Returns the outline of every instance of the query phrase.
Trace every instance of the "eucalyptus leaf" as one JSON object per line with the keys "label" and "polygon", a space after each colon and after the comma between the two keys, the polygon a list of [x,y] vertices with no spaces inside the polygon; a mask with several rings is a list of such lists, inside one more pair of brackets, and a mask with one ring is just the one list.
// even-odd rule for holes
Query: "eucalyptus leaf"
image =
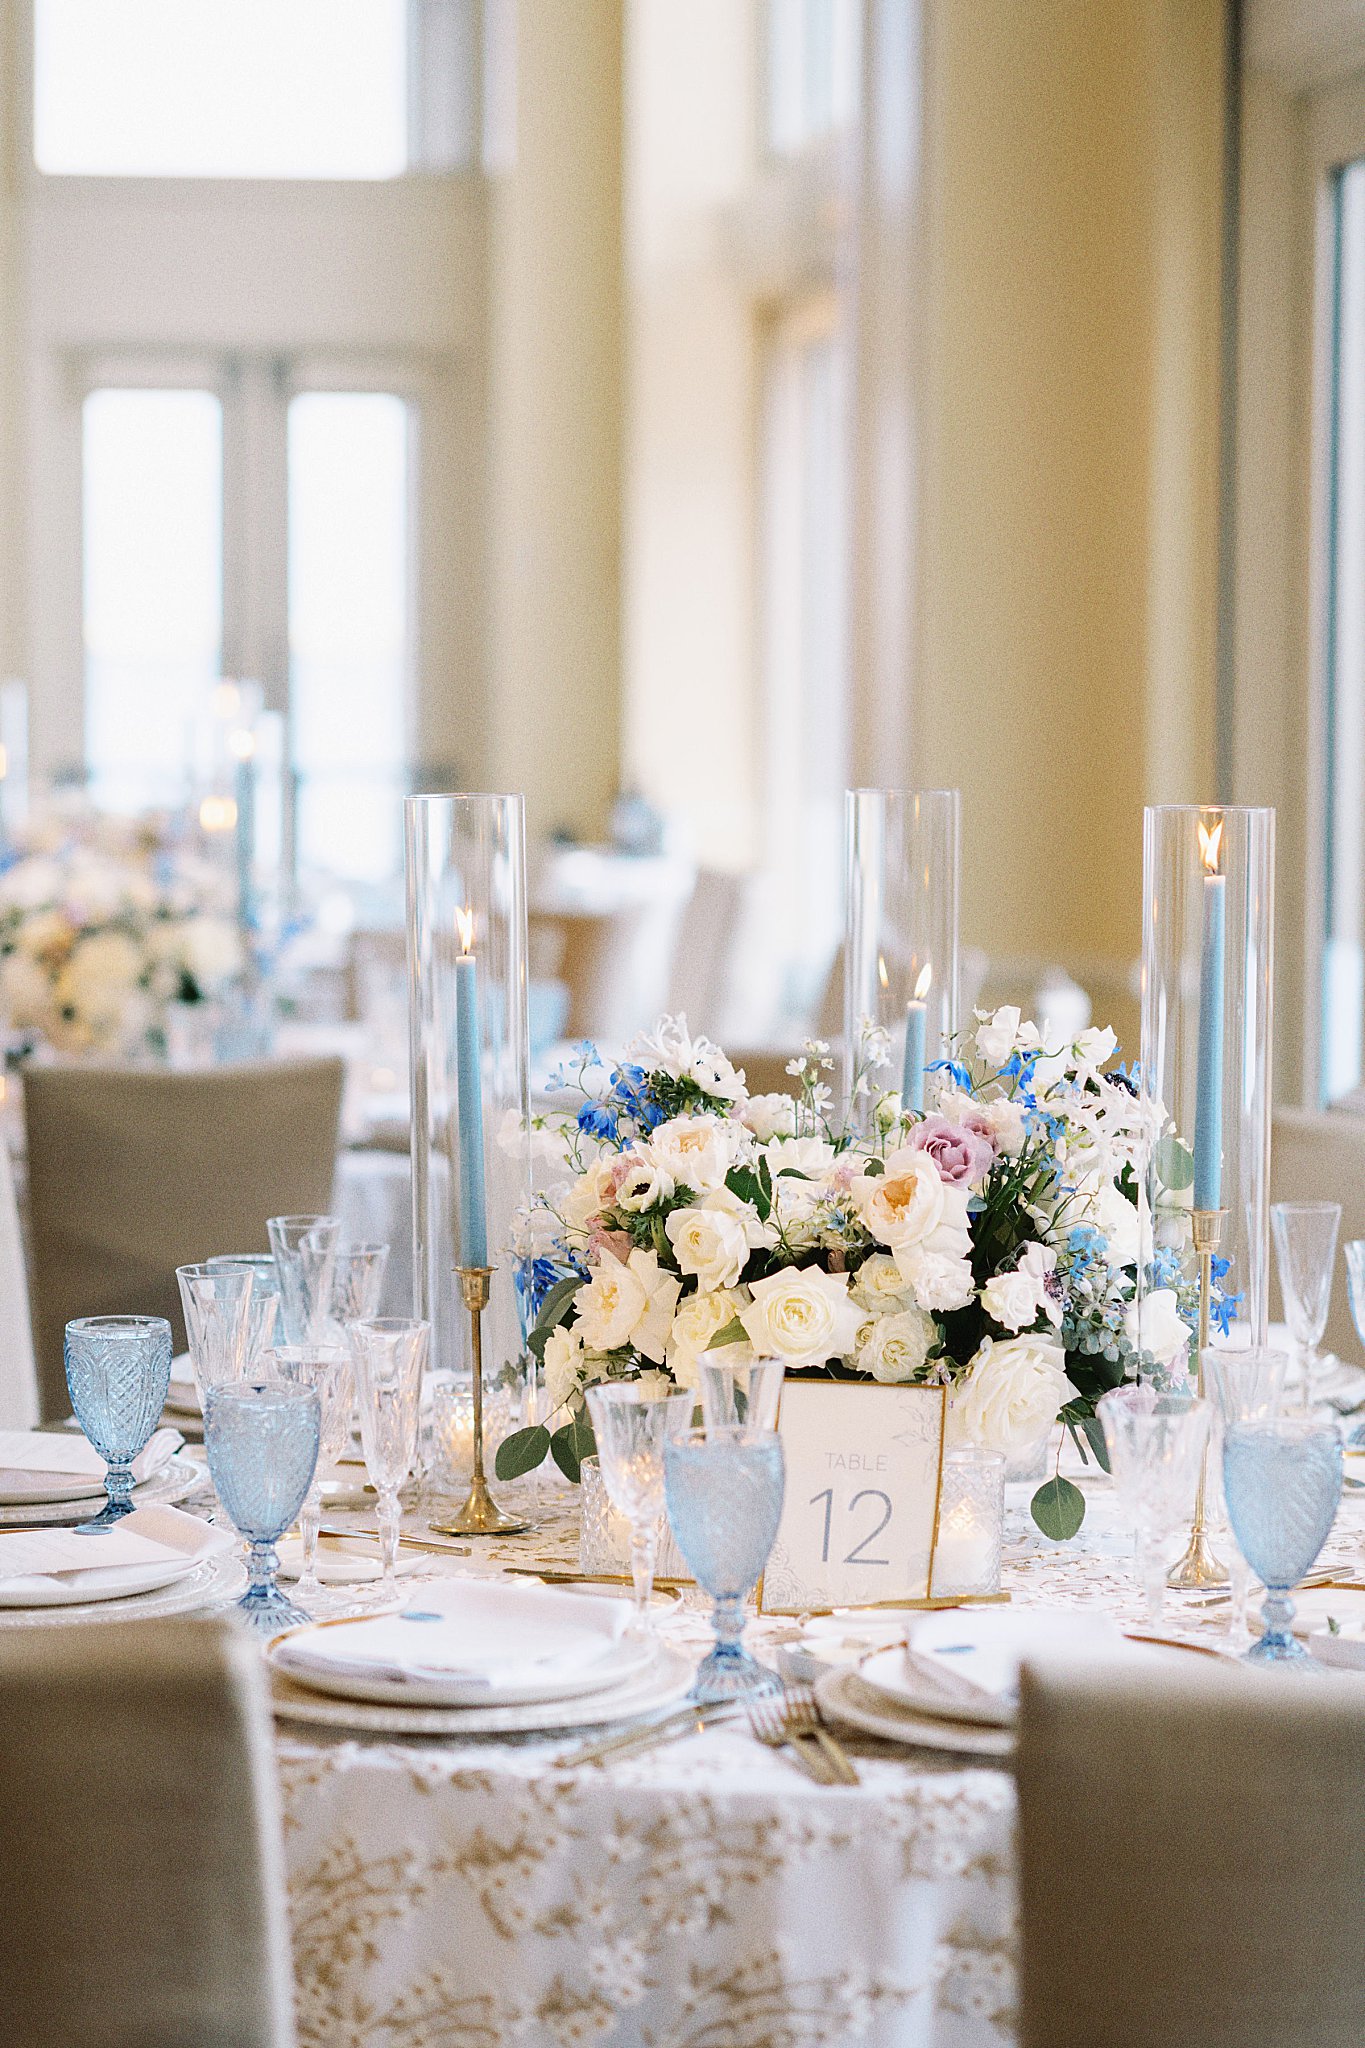
{"label": "eucalyptus leaf", "polygon": [[1174,1134],[1167,1134],[1157,1145],[1155,1159],[1158,1176],[1166,1188],[1173,1192],[1179,1192],[1191,1185],[1194,1175],[1194,1162],[1191,1150]]}
{"label": "eucalyptus leaf", "polygon": [[557,1282],[545,1298],[535,1324],[527,1339],[527,1348],[539,1362],[543,1362],[545,1347],[549,1336],[567,1314],[577,1291],[585,1282],[580,1276],[575,1275]]}
{"label": "eucalyptus leaf", "polygon": [[1098,1463],[1106,1473],[1110,1471],[1109,1457],[1102,1423],[1097,1415],[1091,1415],[1082,1419],[1081,1427]]}
{"label": "eucalyptus leaf", "polygon": [[549,1449],[554,1461],[564,1475],[571,1483],[576,1484],[580,1481],[582,1456],[588,1453],[579,1450],[576,1423],[570,1422],[555,1432],[549,1439]]}
{"label": "eucalyptus leaf", "polygon": [[1056,1476],[1038,1489],[1031,1502],[1032,1518],[1043,1533],[1054,1541],[1067,1541],[1077,1533],[1085,1517],[1085,1499],[1080,1489],[1064,1478]]}
{"label": "eucalyptus leaf", "polygon": [[535,1425],[515,1432],[502,1440],[497,1449],[494,1464],[496,1477],[505,1481],[514,1479],[538,1467],[552,1448],[552,1441],[549,1431],[542,1425]]}

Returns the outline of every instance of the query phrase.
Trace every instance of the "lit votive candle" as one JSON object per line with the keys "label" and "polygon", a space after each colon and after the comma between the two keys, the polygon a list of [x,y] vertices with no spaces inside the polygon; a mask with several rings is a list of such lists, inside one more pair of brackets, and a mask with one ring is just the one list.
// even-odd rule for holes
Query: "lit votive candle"
{"label": "lit votive candle", "polygon": [[1005,1461],[1002,1455],[975,1446],[949,1450],[944,1455],[938,1526],[933,1556],[932,1592],[935,1597],[994,1594],[1000,1590]]}

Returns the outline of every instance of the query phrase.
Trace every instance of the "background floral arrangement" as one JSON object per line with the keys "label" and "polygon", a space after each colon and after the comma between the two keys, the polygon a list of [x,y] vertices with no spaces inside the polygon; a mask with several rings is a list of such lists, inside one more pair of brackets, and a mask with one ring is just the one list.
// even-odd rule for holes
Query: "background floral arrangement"
{"label": "background floral arrangement", "polygon": [[[783,1357],[789,1372],[950,1386],[950,1440],[981,1444],[1016,1460],[1036,1452],[1059,1416],[1086,1457],[1105,1458],[1094,1404],[1107,1389],[1140,1370],[1181,1373],[1196,1309],[1179,1251],[1189,1198],[1189,1154],[1113,1060],[1115,1035],[1097,1029],[1054,1051],[1014,1007],[983,1014],[929,1077],[929,1112],[907,1115],[897,1094],[876,1085],[890,1053],[884,1033],[864,1033],[851,1128],[834,1126],[829,1047],[815,1041],[789,1066],[801,1095],[752,1095],[723,1053],[670,1018],[609,1072],[588,1044],[558,1082],[583,1098],[575,1115],[536,1119],[536,1145],[571,1174],[520,1220],[516,1249],[532,1354],[543,1362],[552,1422],[513,1434],[498,1449],[498,1474],[508,1479],[551,1456],[572,1479],[592,1443],[581,1392],[600,1379],[652,1377],[689,1388],[708,1347]],[[1034,1498],[1034,1517],[1050,1536],[1072,1536],[1085,1515],[1082,1492],[1055,1473]],[[1153,1144],[1161,1171],[1158,1218],[1148,1218],[1143,1174]],[[1137,1270],[1144,1243],[1160,1285],[1137,1302]],[[1218,1313],[1225,1324],[1236,1303],[1220,1291]]]}
{"label": "background floral arrangement", "polygon": [[31,818],[10,846],[0,879],[0,1001],[12,1030],[34,1032],[59,1052],[124,1054],[164,1052],[168,1006],[207,998],[240,971],[243,956],[233,916],[234,884],[227,866],[178,833],[163,813],[125,819],[97,812],[83,798],[60,800]]}

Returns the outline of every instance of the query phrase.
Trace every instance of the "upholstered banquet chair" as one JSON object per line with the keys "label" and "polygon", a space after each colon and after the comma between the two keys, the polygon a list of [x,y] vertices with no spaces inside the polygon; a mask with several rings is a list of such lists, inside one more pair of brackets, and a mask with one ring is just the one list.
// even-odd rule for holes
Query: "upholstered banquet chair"
{"label": "upholstered banquet chair", "polygon": [[331,1198],[344,1070],[341,1059],[253,1062],[192,1071],[111,1067],[35,1067],[25,1081],[35,1336],[42,1410],[46,1418],[68,1413],[62,1350],[65,1323],[77,1315],[126,1312],[160,1313],[171,1320],[179,1349],[184,1341],[175,1268],[225,1250],[265,1249],[266,1221],[272,1214],[326,1212]]}
{"label": "upholstered banquet chair", "polygon": [[260,1655],[231,1622],[163,1621],[0,1634],[0,1840],[4,1845],[4,1930],[0,1945],[0,2033],[17,2048],[289,2048],[294,2039],[277,1787]]}
{"label": "upholstered banquet chair", "polygon": [[0,1428],[28,1429],[38,1420],[39,1406],[28,1288],[20,1220],[8,1147],[0,1135]]}
{"label": "upholstered banquet chair", "polygon": [[1274,2048],[1359,2048],[1365,2026],[1365,1687],[1353,1676],[1291,1679],[1190,1658],[1182,1667],[1024,1668],[1018,1755],[1022,1929],[1022,2048]]}
{"label": "upholstered banquet chair", "polygon": [[[1272,1123],[1270,1171],[1270,1201],[1338,1201],[1343,1209],[1338,1244],[1365,1236],[1365,1115],[1340,1108],[1320,1113],[1291,1109],[1276,1110]],[[1324,1348],[1351,1362],[1361,1363],[1361,1344],[1355,1333],[1349,1306],[1344,1261],[1338,1248]],[[1278,1277],[1272,1288],[1272,1314],[1279,1304]]]}

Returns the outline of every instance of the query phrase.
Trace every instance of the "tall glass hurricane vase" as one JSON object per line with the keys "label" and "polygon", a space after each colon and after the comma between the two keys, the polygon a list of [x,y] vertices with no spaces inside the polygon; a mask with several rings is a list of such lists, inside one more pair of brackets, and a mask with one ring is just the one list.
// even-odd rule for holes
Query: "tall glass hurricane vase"
{"label": "tall glass hurricane vase", "polygon": [[[855,789],[846,793],[846,870],[844,972],[844,1079],[854,1123],[865,1128],[875,1096],[890,1089],[901,1093],[907,1107],[922,1110],[935,1063],[948,1056],[958,1017],[959,793],[955,790]],[[869,1026],[886,1032],[887,1063],[868,1071]]]}
{"label": "tall glass hurricane vase", "polygon": [[[1142,1372],[1164,1386],[1200,1379],[1199,1358],[1210,1346],[1264,1346],[1267,1324],[1268,1262],[1269,1079],[1272,1015],[1274,815],[1269,809],[1161,805],[1145,811],[1141,1085],[1152,1128],[1145,1183],[1148,1218],[1138,1269],[1136,1329]],[[1201,1485],[1188,1550],[1172,1574],[1172,1584],[1189,1588],[1221,1584],[1228,1574],[1206,1543]]]}
{"label": "tall glass hurricane vase", "polygon": [[491,1268],[490,1298],[483,1316],[483,1349],[489,1378],[522,1353],[512,1263],[504,1256],[515,1211],[528,1199],[530,1184],[524,806],[519,794],[409,797],[405,839],[412,1092],[412,1140],[416,1314],[431,1323],[431,1371],[441,1377],[472,1372],[471,1324],[456,1269]]}

